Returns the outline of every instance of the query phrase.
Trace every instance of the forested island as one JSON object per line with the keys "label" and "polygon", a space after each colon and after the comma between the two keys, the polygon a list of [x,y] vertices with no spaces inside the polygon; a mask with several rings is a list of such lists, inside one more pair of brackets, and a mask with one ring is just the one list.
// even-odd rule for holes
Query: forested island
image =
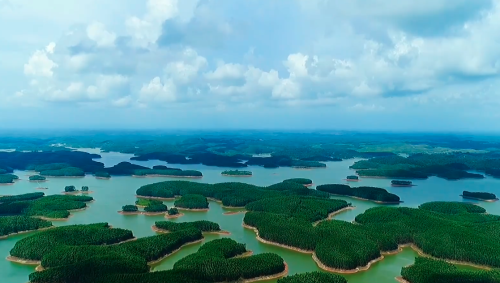
{"label": "forested island", "polygon": [[178,231],[191,228],[195,228],[205,233],[211,233],[228,235],[230,232],[222,231],[218,223],[204,220],[199,221],[187,222],[183,222],[159,221],[155,222],[155,225],[151,228],[157,232],[166,233]]}
{"label": "forested island", "polygon": [[[156,215],[161,215],[167,213],[168,208],[162,201],[151,199],[138,199],[135,205],[124,205],[119,213],[125,215],[135,215],[139,214],[155,216]],[[143,208],[143,211],[140,211],[139,208]]]}
{"label": "forested island", "polygon": [[[252,211],[253,204],[249,204],[244,219],[245,225],[258,231],[257,237],[265,243],[274,244],[312,254],[314,259],[322,269],[339,273],[351,273],[368,269],[372,263],[383,259],[385,254],[398,253],[402,247],[408,246],[420,252],[434,257],[466,264],[496,267],[500,267],[500,260],[495,256],[500,250],[500,235],[496,232],[500,227],[500,216],[485,214],[485,209],[472,204],[456,202],[432,202],[421,205],[418,209],[403,207],[396,208],[388,207],[372,207],[356,217],[356,224],[334,220],[321,222],[316,226],[311,225],[315,218],[303,217],[291,217],[289,206],[285,201],[276,202],[273,205],[259,205],[260,211]],[[302,213],[298,215],[315,215],[314,209],[322,209],[318,204],[302,209],[313,210],[310,214]],[[338,209],[343,206],[338,206],[331,209]]]}
{"label": "forested island", "polygon": [[2,216],[0,219],[0,239],[6,238],[11,235],[26,233],[39,230],[48,228],[53,227],[51,222],[42,219],[26,216]]}
{"label": "forested island", "polygon": [[413,186],[412,181],[400,180],[392,180],[391,182],[391,186],[398,187],[411,187]]}
{"label": "forested island", "polygon": [[221,175],[225,176],[240,177],[250,177],[252,176],[252,172],[250,171],[230,170],[226,170],[221,173]]}
{"label": "forested island", "polygon": [[266,198],[279,197],[286,195],[290,195],[313,196],[323,198],[329,198],[328,193],[323,192],[306,188],[301,184],[290,182],[283,182],[264,187],[243,183],[235,182],[231,182],[211,184],[185,181],[165,181],[142,186],[136,191],[136,195],[142,198],[171,199],[177,196],[181,196],[189,194],[198,194],[208,198],[220,201],[224,206],[231,207],[243,207],[250,202]]}
{"label": "forested island", "polygon": [[16,175],[12,174],[3,174],[1,175],[0,176],[0,184],[12,184],[17,180],[20,178]]}
{"label": "forested island", "polygon": [[485,178],[482,174],[468,172],[468,170],[473,170],[485,172],[486,174],[492,173],[490,165],[500,169],[500,162],[496,156],[491,154],[472,154],[460,153],[438,154],[414,154],[407,157],[393,156],[380,157],[367,160],[356,161],[350,168],[355,169],[357,174],[361,176],[370,177],[404,178],[407,179],[425,179],[431,176],[436,176],[444,179],[451,180],[468,179],[466,178],[479,179]]}
{"label": "forested island", "polygon": [[95,177],[99,179],[110,179],[111,177],[111,175],[107,172],[103,171],[99,171],[94,174]]}
{"label": "forested island", "polygon": [[463,191],[462,195],[460,195],[464,198],[468,199],[472,199],[490,202],[497,201],[498,199],[496,195],[492,193],[482,192],[475,192]]}
{"label": "forested island", "polygon": [[173,169],[175,170],[169,169],[140,169],[134,171],[132,176],[141,177],[173,177],[196,178],[200,178],[203,176],[201,172],[196,170],[187,170]]}
{"label": "forested island", "polygon": [[[18,241],[10,253],[9,260],[34,264],[40,264],[42,271],[30,274],[30,282],[43,283],[55,282],[106,283],[120,282],[124,283],[156,282],[179,283],[200,283],[281,278],[287,274],[288,268],[282,258],[275,254],[269,253],[250,255],[244,245],[227,238],[213,240],[205,244],[195,253],[187,256],[176,262],[171,270],[153,272],[149,272],[149,265],[157,263],[183,246],[192,243],[197,243],[203,239],[202,231],[213,231],[217,224],[206,222],[199,222],[174,225],[157,222],[158,226],[169,225],[170,232],[134,240],[132,231],[112,228],[106,222],[86,225],[74,225],[56,228]],[[50,243],[46,245],[40,244],[46,242]]]}
{"label": "forested island", "polygon": [[394,194],[390,193],[386,190],[381,188],[364,186],[358,187],[351,187],[347,185],[343,184],[327,184],[323,185],[320,185],[315,188],[320,191],[335,195],[353,197],[359,199],[373,201],[377,203],[388,204],[397,204],[402,202],[398,196]]}
{"label": "forested island", "polygon": [[46,181],[46,177],[38,175],[33,175],[29,176],[29,181],[33,181],[37,182]]}
{"label": "forested island", "polygon": [[0,197],[0,216],[5,215],[20,215],[36,217],[48,220],[66,220],[70,215],[71,211],[83,210],[87,207],[87,203],[93,200],[93,198],[88,196],[62,195],[56,195],[44,196],[44,193],[31,193],[12,196]]}
{"label": "forested island", "polygon": [[359,181],[359,177],[356,175],[350,175],[346,177],[346,181]]}

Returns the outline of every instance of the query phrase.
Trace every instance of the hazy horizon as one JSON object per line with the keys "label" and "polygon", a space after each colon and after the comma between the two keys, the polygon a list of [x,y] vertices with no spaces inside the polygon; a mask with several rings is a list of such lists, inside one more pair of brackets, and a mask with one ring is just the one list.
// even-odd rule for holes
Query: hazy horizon
{"label": "hazy horizon", "polygon": [[343,130],[389,132],[467,133],[500,133],[499,117],[500,95],[500,2],[491,0],[364,1],[282,0],[273,1],[213,0],[83,0],[0,0],[0,31],[3,36],[0,48],[0,129],[84,129],[209,130],[225,129],[280,130]]}

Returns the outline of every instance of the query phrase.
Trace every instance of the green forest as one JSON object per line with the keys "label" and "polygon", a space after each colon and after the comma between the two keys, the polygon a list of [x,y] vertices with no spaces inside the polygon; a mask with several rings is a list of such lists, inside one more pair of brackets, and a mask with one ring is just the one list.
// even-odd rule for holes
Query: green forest
{"label": "green forest", "polygon": [[27,231],[31,231],[43,228],[47,228],[52,226],[52,223],[48,221],[32,217],[24,216],[4,216],[0,218],[0,237],[20,232]]}
{"label": "green forest", "polygon": [[341,184],[326,184],[324,185],[320,185],[316,187],[317,190],[335,195],[356,197],[359,198],[378,202],[385,203],[401,203],[400,197],[396,195],[388,192],[387,190],[380,188],[363,186],[359,187],[350,187],[349,185]]}
{"label": "green forest", "polygon": [[38,175],[31,175],[33,176],[29,176],[29,180],[32,181],[45,181],[46,179],[46,177]]}
{"label": "green forest", "polygon": [[208,209],[209,205],[207,198],[205,196],[198,194],[185,194],[180,198],[176,200],[175,200],[174,204],[176,208],[193,209]]}
{"label": "green forest", "polygon": [[222,231],[218,223],[213,222],[205,220],[199,220],[201,221],[185,222],[160,221],[156,221],[155,224],[156,227],[162,230],[173,232],[191,228],[195,228],[203,232],[217,232]]}
{"label": "green forest", "polygon": [[237,170],[226,170],[221,172],[222,175],[231,176],[252,176],[252,172],[251,171]]}
{"label": "green forest", "polygon": [[463,191],[462,196],[465,198],[470,198],[484,200],[497,200],[497,196],[495,194],[486,192],[475,192]]}

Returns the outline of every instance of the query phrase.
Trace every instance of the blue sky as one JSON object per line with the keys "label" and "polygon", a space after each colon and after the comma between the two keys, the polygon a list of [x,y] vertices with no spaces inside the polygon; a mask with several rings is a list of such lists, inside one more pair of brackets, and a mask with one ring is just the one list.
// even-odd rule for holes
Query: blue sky
{"label": "blue sky", "polygon": [[464,131],[500,131],[500,2],[488,0],[401,0],[397,1],[381,0],[137,0],[0,0],[0,121],[5,128],[233,128],[334,129]]}

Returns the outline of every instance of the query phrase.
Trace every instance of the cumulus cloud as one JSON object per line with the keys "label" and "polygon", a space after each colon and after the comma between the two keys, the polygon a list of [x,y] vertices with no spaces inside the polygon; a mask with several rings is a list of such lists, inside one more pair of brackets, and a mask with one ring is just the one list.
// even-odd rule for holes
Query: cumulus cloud
{"label": "cumulus cloud", "polygon": [[172,80],[168,80],[163,83],[159,77],[154,77],[148,84],[144,84],[140,90],[139,103],[144,104],[162,102],[174,102],[176,99],[176,87]]}
{"label": "cumulus cloud", "polygon": [[86,33],[87,31],[87,36],[97,44],[97,46],[102,47],[112,47],[114,44],[116,39],[116,35],[114,33],[107,31],[105,25],[99,22],[94,22],[87,26]]}
{"label": "cumulus cloud", "polygon": [[58,67],[58,64],[57,64],[49,58],[49,55],[53,53],[55,48],[55,43],[51,42],[46,46],[44,50],[36,50],[30,58],[26,64],[24,64],[24,74],[32,76],[36,76],[53,77],[53,69]]}

